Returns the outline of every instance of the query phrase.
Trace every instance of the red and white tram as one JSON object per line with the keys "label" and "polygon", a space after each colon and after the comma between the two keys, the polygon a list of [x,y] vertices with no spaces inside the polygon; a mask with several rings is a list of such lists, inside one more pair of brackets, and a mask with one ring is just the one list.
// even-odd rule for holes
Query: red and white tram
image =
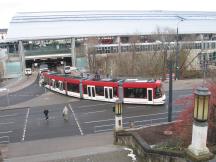
{"label": "red and white tram", "polygon": [[70,96],[80,98],[92,100],[104,101],[111,102],[115,102],[120,96],[122,92],[123,99],[122,97],[123,103],[142,104],[161,105],[165,103],[166,96],[165,95],[162,88],[162,84],[160,80],[149,80],[127,79],[123,80],[119,79],[92,79],[77,77],[72,77],[72,76],[53,73],[42,73],[40,81],[46,88],[59,93]]}

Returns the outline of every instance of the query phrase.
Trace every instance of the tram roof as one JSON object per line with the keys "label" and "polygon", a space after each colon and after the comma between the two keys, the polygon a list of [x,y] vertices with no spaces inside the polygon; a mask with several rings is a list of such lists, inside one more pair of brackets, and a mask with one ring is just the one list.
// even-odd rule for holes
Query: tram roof
{"label": "tram roof", "polygon": [[76,37],[103,36],[133,35],[137,34],[140,35],[148,35],[156,32],[157,27],[161,29],[170,28],[176,30],[177,26],[180,34],[203,33],[216,33],[216,12],[173,11],[64,11],[60,12],[21,12],[16,14],[12,19],[8,30],[7,39],[8,41],[27,40],[54,39]]}

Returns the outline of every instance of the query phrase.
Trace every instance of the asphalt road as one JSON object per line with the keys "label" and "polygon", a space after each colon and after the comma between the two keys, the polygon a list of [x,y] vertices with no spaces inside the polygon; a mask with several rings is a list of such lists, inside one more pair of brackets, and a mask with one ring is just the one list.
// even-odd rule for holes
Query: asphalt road
{"label": "asphalt road", "polygon": [[[100,102],[85,100],[80,100],[82,101],[77,101],[66,104],[62,104],[54,105],[43,107],[36,107],[20,109],[9,110],[1,111],[0,120],[0,142],[19,142],[40,139],[69,136],[83,135],[102,132],[108,131],[112,131],[114,126],[114,115],[112,111],[113,103]],[[150,124],[163,122],[167,121],[167,105],[159,106],[133,105],[124,105],[123,116],[123,123],[124,127],[128,127],[130,122],[133,121],[136,127],[140,126],[144,126]],[[62,116],[62,111],[64,106],[68,106],[69,110],[69,120],[65,122]],[[176,116],[182,109],[181,105],[173,107],[173,120]],[[48,108],[49,112],[49,119],[50,120],[46,121],[43,113],[44,108]],[[175,92],[182,95],[187,93],[186,91]]]}
{"label": "asphalt road", "polygon": [[[10,143],[18,142],[49,138],[69,136],[76,136],[97,133],[101,132],[112,131],[114,127],[114,115],[112,111],[113,103],[102,102],[86,100],[74,100],[73,102],[53,105],[27,108],[20,109],[6,110],[0,112],[0,143],[5,143],[12,142]],[[129,105],[125,104],[123,111],[123,123],[124,127],[128,127],[130,122],[134,123],[135,127],[144,126],[151,124],[165,122],[167,121],[167,112],[168,110],[167,105],[158,106],[138,105]],[[38,87],[37,82],[20,91],[10,95],[11,103],[16,103],[28,100],[33,98],[36,96],[44,93],[44,89],[39,87]],[[180,97],[184,97],[191,94],[192,90],[179,90],[177,91],[173,91],[173,101]],[[175,120],[177,115],[181,112],[183,108],[183,104],[173,104],[173,120]],[[64,121],[62,114],[63,109],[66,105],[69,109],[69,121]],[[47,121],[44,116],[43,111],[46,107],[49,111],[49,120]],[[1,102],[0,106],[2,106]]]}
{"label": "asphalt road", "polygon": [[14,105],[22,102],[27,101],[36,97],[39,96],[44,93],[44,88],[38,86],[38,78],[34,83],[27,87],[18,91],[11,93],[7,94],[7,91],[6,93],[5,91],[3,96],[0,96],[0,107],[2,107],[10,105]]}

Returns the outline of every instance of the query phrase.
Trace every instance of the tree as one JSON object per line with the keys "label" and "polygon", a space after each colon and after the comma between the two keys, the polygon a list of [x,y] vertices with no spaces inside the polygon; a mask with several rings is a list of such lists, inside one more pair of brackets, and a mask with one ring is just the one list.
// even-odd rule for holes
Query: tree
{"label": "tree", "polygon": [[98,39],[95,37],[88,37],[85,42],[87,47],[86,48],[86,53],[88,54],[86,54],[88,58],[89,69],[91,73],[95,73],[97,71],[96,64],[96,49],[95,47],[98,43]]}
{"label": "tree", "polygon": [[[173,131],[176,136],[182,141],[182,145],[185,147],[187,147],[191,142],[191,138],[193,119],[194,99],[194,95],[193,95],[185,97],[181,98],[180,98],[176,100],[176,104],[184,104],[184,110],[178,115],[177,120],[179,120],[180,121],[175,123],[170,127],[167,129]],[[213,80],[208,80],[207,84],[206,85],[211,93],[210,104],[209,108],[208,131],[208,145],[215,145],[216,143],[216,97],[216,82]]]}

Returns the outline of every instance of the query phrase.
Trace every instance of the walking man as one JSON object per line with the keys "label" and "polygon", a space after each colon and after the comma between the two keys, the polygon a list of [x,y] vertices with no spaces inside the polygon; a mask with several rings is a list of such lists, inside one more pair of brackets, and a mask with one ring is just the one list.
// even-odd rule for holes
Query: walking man
{"label": "walking man", "polygon": [[66,105],[63,110],[63,117],[65,121],[68,121],[69,117],[68,119],[68,109]]}
{"label": "walking man", "polygon": [[48,116],[49,111],[50,110],[46,109],[42,112],[44,112],[45,118],[47,121],[49,117]]}

